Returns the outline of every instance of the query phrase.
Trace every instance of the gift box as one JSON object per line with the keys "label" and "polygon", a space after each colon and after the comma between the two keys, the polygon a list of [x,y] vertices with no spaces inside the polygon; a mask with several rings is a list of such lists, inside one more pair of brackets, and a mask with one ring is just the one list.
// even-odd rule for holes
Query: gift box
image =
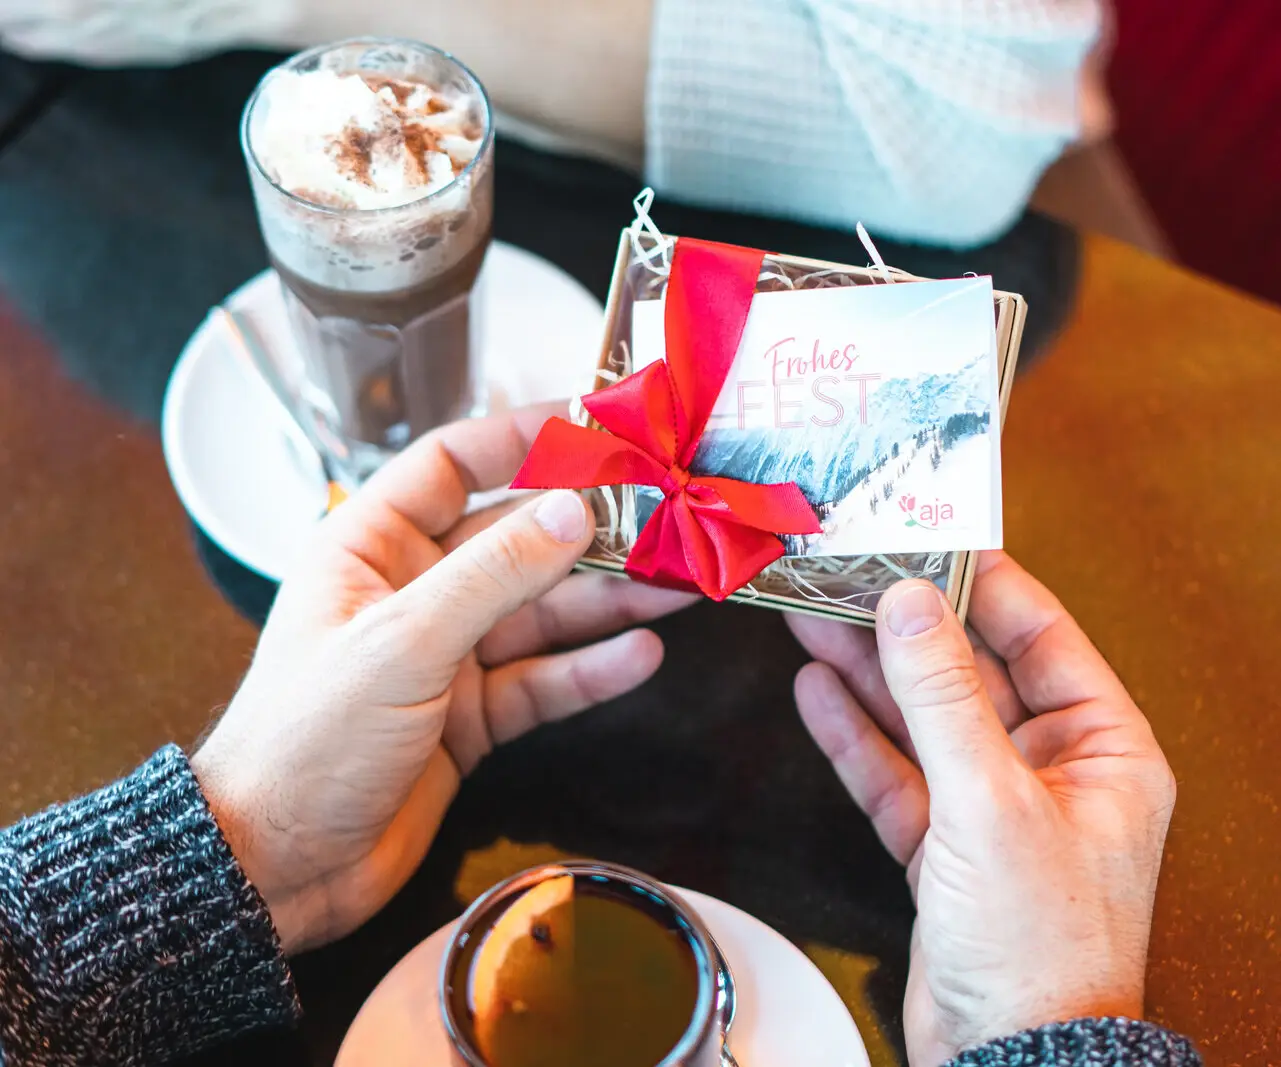
{"label": "gift box", "polygon": [[[676,238],[659,230],[648,217],[649,195],[641,194],[636,221],[622,232],[614,266],[601,353],[590,388],[573,406],[570,424],[557,420],[545,427],[515,485],[583,488],[597,518],[597,536],[581,565],[743,603],[873,624],[879,594],[901,578],[926,578],[940,587],[963,620],[979,547],[997,547],[1000,535],[999,425],[1004,419],[1026,313],[1022,296],[992,289],[988,278],[907,288],[928,281],[885,265],[860,226],[873,266],[863,267]],[[969,529],[948,529],[952,506],[914,494],[912,485],[934,486],[943,473],[983,498]],[[991,300],[990,342],[965,365],[947,330],[967,303],[971,328]],[[891,380],[894,359],[923,366],[937,355],[932,372]],[[808,291],[894,285],[895,293],[799,295]],[[847,327],[836,344],[819,343],[823,324]]]}

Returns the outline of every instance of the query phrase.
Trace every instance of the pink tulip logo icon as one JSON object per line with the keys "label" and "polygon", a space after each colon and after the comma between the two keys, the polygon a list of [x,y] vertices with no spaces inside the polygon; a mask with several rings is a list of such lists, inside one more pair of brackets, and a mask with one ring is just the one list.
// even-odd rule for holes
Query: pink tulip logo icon
{"label": "pink tulip logo icon", "polygon": [[908,516],[905,521],[906,527],[917,527],[924,530],[937,531],[945,524],[954,520],[954,507],[936,498],[932,503],[926,502],[917,513],[916,507],[917,503],[915,495],[903,494],[898,500],[899,507]]}
{"label": "pink tulip logo icon", "polygon": [[914,513],[916,506],[916,497],[912,494],[904,494],[898,498],[898,505],[907,517],[905,521],[905,526],[910,527],[918,526],[924,528],[933,528],[918,520]]}

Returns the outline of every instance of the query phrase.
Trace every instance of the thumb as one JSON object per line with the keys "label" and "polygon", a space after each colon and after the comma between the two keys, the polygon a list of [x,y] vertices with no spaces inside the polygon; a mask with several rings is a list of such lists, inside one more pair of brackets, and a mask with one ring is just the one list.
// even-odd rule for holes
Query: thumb
{"label": "thumb", "polygon": [[929,788],[932,800],[943,803],[972,798],[974,785],[997,782],[1019,758],[980,679],[972,648],[960,622],[938,589],[928,582],[919,580],[896,583],[881,599],[877,613],[877,646],[886,684],[901,711]]}
{"label": "thumb", "polygon": [[401,639],[388,643],[405,647],[387,649],[387,655],[397,657],[409,648],[429,650],[434,665],[451,670],[497,622],[552,589],[570,572],[590,543],[595,529],[585,502],[575,491],[557,490],[541,495],[470,538],[404,588],[377,606],[389,611],[400,624],[394,627]]}

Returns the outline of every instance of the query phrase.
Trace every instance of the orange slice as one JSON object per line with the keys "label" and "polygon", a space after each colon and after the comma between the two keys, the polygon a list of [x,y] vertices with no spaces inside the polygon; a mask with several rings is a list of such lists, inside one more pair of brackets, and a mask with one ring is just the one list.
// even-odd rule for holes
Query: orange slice
{"label": "orange slice", "polygon": [[500,990],[500,975],[509,958],[518,945],[533,937],[534,928],[554,909],[572,900],[574,881],[572,872],[565,871],[554,875],[526,892],[507,908],[488,933],[473,959],[471,971],[471,1003],[474,1016],[478,1024],[495,1019],[505,1008]]}
{"label": "orange slice", "polygon": [[337,482],[328,482],[328,494],[326,512],[332,511],[347,499],[347,493]]}

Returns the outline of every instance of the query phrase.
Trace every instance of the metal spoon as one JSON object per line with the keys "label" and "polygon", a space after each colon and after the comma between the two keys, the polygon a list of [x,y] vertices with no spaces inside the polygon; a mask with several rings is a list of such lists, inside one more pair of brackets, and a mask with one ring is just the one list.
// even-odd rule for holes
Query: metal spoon
{"label": "metal spoon", "polygon": [[717,977],[718,995],[717,1008],[724,1021],[724,1032],[722,1050],[722,1067],[739,1067],[729,1047],[728,1040],[736,1010],[736,998],[735,985],[732,973],[719,947],[713,939],[713,943],[718,959]]}
{"label": "metal spoon", "polygon": [[333,464],[328,457],[333,454],[344,455],[348,449],[316,418],[306,419],[299,417],[292,404],[291,395],[254,324],[243,313],[220,304],[212,313],[222,322],[233,342],[233,347],[247,369],[266,386],[283,431],[297,449],[317,459],[329,488],[329,510],[359,486]]}

